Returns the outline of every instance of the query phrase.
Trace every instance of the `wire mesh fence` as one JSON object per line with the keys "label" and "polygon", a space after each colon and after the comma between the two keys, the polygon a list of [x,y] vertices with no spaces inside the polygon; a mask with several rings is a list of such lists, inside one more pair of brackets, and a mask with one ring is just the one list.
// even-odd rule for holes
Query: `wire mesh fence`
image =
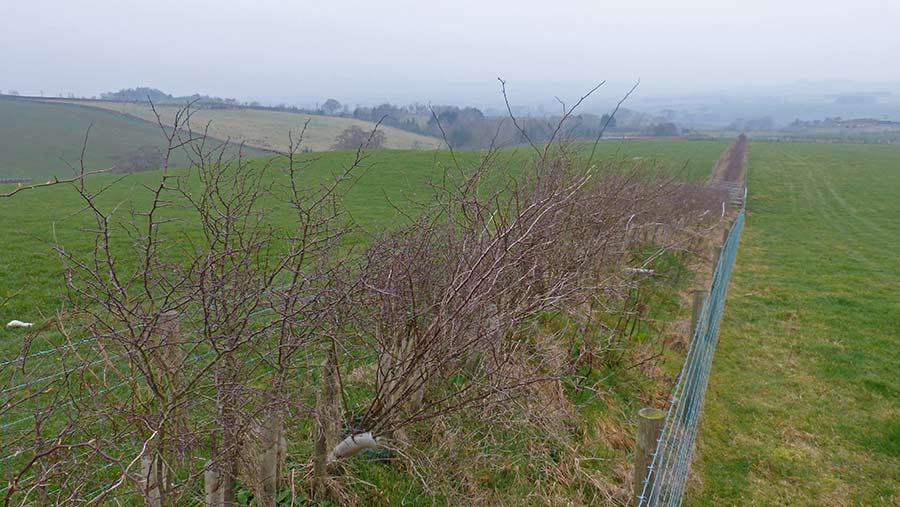
{"label": "wire mesh fence", "polygon": [[638,507],[680,506],[683,500],[692,458],[702,408],[717,342],[719,327],[725,303],[729,283],[743,227],[745,215],[744,203],[746,195],[745,189],[740,202],[740,209],[719,254],[708,294],[697,317],[691,340],[685,360],[676,382],[666,415],[665,422],[660,434],[638,498]]}

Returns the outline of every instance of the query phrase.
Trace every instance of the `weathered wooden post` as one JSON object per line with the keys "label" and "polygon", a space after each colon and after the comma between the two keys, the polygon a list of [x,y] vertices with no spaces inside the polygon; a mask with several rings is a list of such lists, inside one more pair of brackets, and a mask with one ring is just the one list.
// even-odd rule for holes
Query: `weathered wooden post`
{"label": "weathered wooden post", "polygon": [[[313,469],[313,496],[315,500],[321,500],[325,498],[328,493],[327,481],[328,479],[328,469],[327,458],[329,451],[326,443],[327,439],[325,422],[321,419],[325,416],[318,410],[316,416]],[[321,406],[321,394],[317,398],[317,406]]]}
{"label": "weathered wooden post", "polygon": [[323,417],[321,422],[325,433],[325,445],[330,451],[341,439],[342,413],[340,393],[340,378],[338,360],[334,344],[330,344],[327,352],[323,370],[323,385],[320,410]]}
{"label": "weathered wooden post", "polygon": [[141,466],[142,484],[144,489],[143,493],[146,507],[161,507],[162,503],[161,498],[159,468],[156,455],[146,455],[141,457]]}
{"label": "weathered wooden post", "polygon": [[224,496],[224,486],[217,471],[212,466],[211,461],[204,473],[205,501],[206,507],[225,507]]}
{"label": "weathered wooden post", "polygon": [[645,480],[652,485],[652,475],[648,477],[659,437],[665,422],[665,412],[655,408],[643,408],[638,413],[638,420],[634,464],[634,485],[633,489],[636,505],[640,503],[640,498],[643,492]]}
{"label": "weathered wooden post", "polygon": [[[333,344],[329,345],[323,367],[323,388],[317,396],[316,427],[314,450],[314,495],[317,500],[324,499],[328,493],[328,454],[341,441],[341,422],[342,416],[339,389],[340,383],[336,351]],[[380,377],[390,370],[394,357],[386,354],[378,358],[377,374],[379,383],[387,380]]]}
{"label": "weathered wooden post", "polygon": [[236,457],[231,457],[232,462],[227,465],[226,475],[224,477],[220,475],[220,480],[222,492],[222,503],[224,507],[234,507],[238,505],[236,500],[237,486],[236,482],[238,474],[238,465]]}

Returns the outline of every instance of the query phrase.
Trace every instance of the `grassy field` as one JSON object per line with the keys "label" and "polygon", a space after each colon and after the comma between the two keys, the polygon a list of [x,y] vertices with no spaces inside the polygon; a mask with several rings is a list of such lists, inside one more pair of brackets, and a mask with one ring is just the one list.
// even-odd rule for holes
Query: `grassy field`
{"label": "grassy field", "polygon": [[[0,321],[36,319],[38,311],[51,311],[58,304],[60,263],[51,250],[54,228],[59,240],[70,248],[85,250],[91,246],[91,236],[79,232],[88,222],[78,212],[82,207],[74,191],[63,186],[21,193],[10,199],[0,199],[0,230],[5,231],[9,244],[15,247],[0,250],[0,302],[9,299],[0,309]],[[429,184],[453,163],[448,152],[406,151],[387,150],[371,152],[361,177],[345,198],[345,204],[362,230],[370,231],[389,226],[398,217],[394,205],[408,205],[413,201],[420,201],[432,191]],[[727,143],[701,141],[683,142],[667,141],[611,141],[600,144],[600,158],[620,160],[623,165],[658,162],[682,177],[697,179],[705,177]],[[130,200],[141,202],[149,192],[141,185],[151,183],[159,177],[156,171],[131,175],[115,185],[105,196],[105,201],[112,204]],[[352,159],[352,154],[344,151],[316,154],[314,163],[307,164],[305,181],[311,184],[331,174]],[[526,149],[506,149],[497,166],[512,172],[531,156]],[[480,152],[457,152],[461,166],[473,165],[480,158]],[[0,327],[0,351],[9,340],[15,340],[15,334]],[[111,176],[101,176],[91,179],[97,186],[109,181]],[[281,176],[276,163],[275,180]],[[0,191],[12,187],[0,184]],[[365,233],[361,232],[357,237],[364,241]]]}
{"label": "grassy field", "polygon": [[[352,126],[357,126],[368,132],[375,127],[374,123],[354,119],[255,109],[201,109],[194,110],[191,118],[195,129],[210,124],[210,135],[218,138],[242,141],[251,146],[269,150],[287,151],[288,145],[288,132],[298,135],[306,121],[310,122],[302,145],[313,151],[323,151],[331,149],[336,137],[345,129]],[[441,146],[441,140],[389,127],[380,127],[385,135],[385,147],[392,149],[432,149]],[[98,101],[65,101],[79,105],[112,111],[150,122],[157,122],[156,118],[148,104]],[[156,108],[165,122],[172,122],[179,106],[161,105]]]}
{"label": "grassy field", "polygon": [[[64,104],[51,104],[0,97],[0,178],[46,178],[54,175],[61,176],[71,175],[71,171],[64,162],[77,165],[86,131],[91,126],[91,133],[86,159],[90,169],[103,169],[111,166],[113,157],[126,154],[144,146],[161,146],[165,142],[159,127],[141,120],[97,109],[90,109]],[[263,156],[263,151],[249,150],[248,156]],[[176,163],[184,163],[186,159],[176,152]]]}
{"label": "grassy field", "polygon": [[751,142],[749,150],[749,211],[724,318],[699,435],[697,475],[685,504],[692,506],[900,506],[900,246],[900,146],[880,146]]}

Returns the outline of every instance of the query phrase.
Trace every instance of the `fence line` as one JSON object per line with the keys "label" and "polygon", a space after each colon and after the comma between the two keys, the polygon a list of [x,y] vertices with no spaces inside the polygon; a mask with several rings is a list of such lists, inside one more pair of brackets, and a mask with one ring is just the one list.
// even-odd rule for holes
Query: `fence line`
{"label": "fence line", "polygon": [[700,415],[707,387],[730,278],[743,227],[745,216],[746,189],[744,189],[739,212],[730,230],[718,257],[709,291],[698,317],[684,363],[680,372],[667,410],[664,424],[659,436],[638,497],[638,507],[661,507],[678,506],[682,503],[695,444]]}

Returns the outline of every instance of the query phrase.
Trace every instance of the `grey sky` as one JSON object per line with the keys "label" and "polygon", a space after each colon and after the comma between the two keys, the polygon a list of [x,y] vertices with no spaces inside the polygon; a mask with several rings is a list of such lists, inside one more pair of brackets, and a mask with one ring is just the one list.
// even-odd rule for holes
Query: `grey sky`
{"label": "grey sky", "polygon": [[497,103],[497,75],[509,80],[513,99],[525,104],[551,100],[554,94],[571,99],[600,79],[610,79],[607,96],[621,94],[634,79],[642,78],[641,94],[673,94],[800,81],[849,80],[860,82],[900,82],[900,2],[893,0],[627,0],[459,1],[335,0],[324,2],[273,0],[155,0],[136,2],[128,0],[0,0],[0,90],[16,89],[24,93],[95,95],[108,90],[139,85],[154,86],[175,94],[197,93],[308,105],[331,96],[350,103],[429,101],[480,104]]}

